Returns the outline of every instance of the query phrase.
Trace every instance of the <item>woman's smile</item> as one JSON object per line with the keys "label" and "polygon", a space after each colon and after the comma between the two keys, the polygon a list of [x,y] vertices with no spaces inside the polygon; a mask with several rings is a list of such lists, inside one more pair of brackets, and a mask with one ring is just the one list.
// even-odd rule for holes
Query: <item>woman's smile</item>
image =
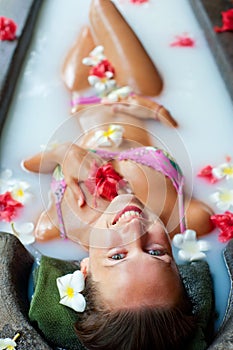
{"label": "woman's smile", "polygon": [[112,223],[112,225],[116,225],[117,226],[131,221],[132,219],[141,217],[142,211],[141,209],[135,206],[128,206],[126,207],[116,215]]}

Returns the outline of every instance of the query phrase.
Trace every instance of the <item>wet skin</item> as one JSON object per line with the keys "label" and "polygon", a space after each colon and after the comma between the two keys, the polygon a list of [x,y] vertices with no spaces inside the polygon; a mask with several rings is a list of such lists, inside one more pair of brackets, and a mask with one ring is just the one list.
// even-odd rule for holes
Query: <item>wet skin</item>
{"label": "wet skin", "polygon": [[148,209],[144,207],[140,201],[132,195],[120,195],[114,199],[103,214],[96,223],[90,234],[89,251],[89,258],[84,261],[83,268],[92,274],[92,278],[96,282],[101,295],[106,304],[110,309],[127,308],[136,308],[140,305],[153,306],[165,306],[169,307],[177,304],[182,295],[182,286],[179,274],[172,253],[170,241],[164,226],[160,219]]}

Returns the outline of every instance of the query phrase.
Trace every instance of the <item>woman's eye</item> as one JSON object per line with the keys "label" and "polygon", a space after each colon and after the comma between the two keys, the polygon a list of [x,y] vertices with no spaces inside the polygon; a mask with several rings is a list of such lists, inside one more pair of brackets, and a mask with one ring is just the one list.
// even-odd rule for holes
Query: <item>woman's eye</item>
{"label": "woman's eye", "polygon": [[116,253],[118,254],[113,254],[115,255],[111,256],[111,259],[116,260],[120,260],[125,258],[125,254],[123,253]]}
{"label": "woman's eye", "polygon": [[166,254],[167,253],[163,250],[157,249],[151,249],[147,251],[148,253],[149,254],[155,256],[162,256]]}

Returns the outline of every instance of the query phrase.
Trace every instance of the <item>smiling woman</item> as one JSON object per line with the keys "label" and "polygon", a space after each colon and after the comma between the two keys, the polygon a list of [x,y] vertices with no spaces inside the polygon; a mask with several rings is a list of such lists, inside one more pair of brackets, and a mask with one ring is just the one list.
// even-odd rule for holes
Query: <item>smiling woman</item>
{"label": "smiling woman", "polygon": [[[78,144],[62,144],[53,149],[38,154],[24,161],[23,165],[27,170],[37,172],[53,172],[51,201],[48,209],[43,212],[38,221],[35,231],[36,238],[40,241],[53,239],[59,237],[66,237],[78,243],[88,250],[89,256],[81,264],[81,270],[86,277],[87,283],[83,293],[87,295],[87,308],[76,324],[78,337],[88,349],[111,349],[116,347],[131,349],[149,349],[155,347],[161,349],[179,348],[194,336],[196,331],[195,318],[192,313],[192,305],[187,296],[176,264],[173,257],[170,239],[175,233],[184,232],[187,227],[196,229],[199,235],[209,232],[212,227],[209,219],[211,211],[204,203],[184,196],[184,177],[180,168],[176,162],[166,151],[152,146],[149,133],[141,125],[140,119],[128,114],[133,111],[137,117],[150,112],[140,106],[119,105],[117,113],[114,105],[107,105],[90,108],[79,113],[76,120],[83,126],[84,134],[79,139]],[[102,137],[109,128],[109,121],[113,122],[110,127],[118,132],[117,142],[108,136],[108,142]],[[31,320],[41,323],[35,315],[37,298],[33,298],[30,313]],[[85,127],[93,117],[97,126],[85,131]],[[168,330],[175,336],[165,337]],[[149,330],[142,336],[142,328]],[[132,339],[132,326],[136,335]],[[193,221],[191,217],[198,212]],[[120,317],[126,321],[120,322]]]}

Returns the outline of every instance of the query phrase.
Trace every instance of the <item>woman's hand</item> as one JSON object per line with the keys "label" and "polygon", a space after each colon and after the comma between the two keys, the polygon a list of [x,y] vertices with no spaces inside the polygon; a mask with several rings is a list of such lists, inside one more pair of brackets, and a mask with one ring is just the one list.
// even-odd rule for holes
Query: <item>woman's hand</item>
{"label": "woman's hand", "polygon": [[58,161],[61,166],[65,181],[67,185],[71,190],[74,197],[77,201],[79,206],[82,207],[85,203],[85,197],[78,183],[87,179],[94,162],[99,165],[103,162],[100,157],[99,157],[94,153],[78,146],[79,145],[73,144],[69,144],[71,145],[66,145],[66,150],[63,154],[63,159],[61,159],[61,152],[58,156]]}
{"label": "woman's hand", "polygon": [[89,172],[94,161],[98,164],[101,164],[103,161],[96,154],[78,146],[79,145],[68,143],[57,145],[54,149],[45,151],[38,154],[22,162],[22,167],[26,170],[33,172],[40,173],[52,173],[58,164],[61,166],[65,181],[67,185],[70,189],[75,199],[80,207],[85,204],[85,197],[79,185],[79,182],[87,179]]}
{"label": "woman's hand", "polygon": [[112,108],[113,113],[117,113],[115,112],[126,114],[141,119],[152,119],[157,120],[168,126],[177,128],[178,124],[175,119],[171,116],[170,112],[161,105],[150,99],[142,96],[136,95],[132,95],[134,96],[130,96],[121,102],[113,104],[111,108]]}

